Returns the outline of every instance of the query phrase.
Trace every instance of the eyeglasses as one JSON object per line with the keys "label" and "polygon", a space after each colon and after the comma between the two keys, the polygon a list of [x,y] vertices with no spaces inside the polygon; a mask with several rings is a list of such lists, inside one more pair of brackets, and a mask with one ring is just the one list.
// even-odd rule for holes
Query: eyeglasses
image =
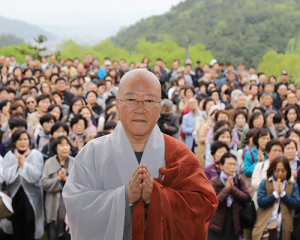
{"label": "eyeglasses", "polygon": [[231,167],[234,167],[238,164],[234,163],[225,163],[225,165],[227,165]]}
{"label": "eyeglasses", "polygon": [[26,104],[35,103],[35,101],[29,101],[27,102],[26,103]]}
{"label": "eyeglasses", "polygon": [[139,102],[140,102],[147,108],[152,108],[156,107],[158,103],[161,103],[159,102],[158,102],[151,100],[138,101],[135,99],[119,99],[120,101],[125,102],[128,106],[132,108],[137,107]]}

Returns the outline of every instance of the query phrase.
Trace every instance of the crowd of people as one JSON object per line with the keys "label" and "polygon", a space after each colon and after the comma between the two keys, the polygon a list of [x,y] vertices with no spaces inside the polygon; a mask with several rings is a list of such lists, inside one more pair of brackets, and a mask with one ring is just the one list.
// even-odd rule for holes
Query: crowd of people
{"label": "crowd of people", "polygon": [[[62,195],[63,188],[78,152],[92,139],[112,133],[119,121],[115,102],[119,83],[126,72],[139,68],[152,72],[160,80],[162,97],[160,118],[157,123],[161,132],[184,141],[197,157],[207,177],[211,181],[218,198],[219,206],[209,225],[208,239],[239,239],[241,235],[245,239],[275,239],[290,240],[300,228],[300,202],[299,192],[300,180],[300,89],[288,81],[288,72],[282,71],[279,79],[261,72],[257,74],[255,67],[246,68],[244,63],[240,63],[236,69],[231,62],[223,64],[214,59],[208,64],[203,65],[198,60],[195,67],[189,58],[183,64],[176,58],[169,70],[163,59],[157,59],[154,66],[150,66],[147,57],[136,63],[127,63],[125,58],[118,61],[106,57],[102,63],[90,53],[81,59],[58,59],[53,54],[48,58],[34,59],[30,56],[26,56],[26,62],[20,65],[13,56],[0,56],[0,144],[0,181],[2,188],[12,198],[13,216],[1,221],[3,239],[40,239],[43,235],[46,222],[48,239],[70,239],[68,232],[68,221]],[[255,224],[250,228],[243,228],[240,218],[240,206],[252,198],[258,215]],[[126,99],[133,102],[137,99]]]}

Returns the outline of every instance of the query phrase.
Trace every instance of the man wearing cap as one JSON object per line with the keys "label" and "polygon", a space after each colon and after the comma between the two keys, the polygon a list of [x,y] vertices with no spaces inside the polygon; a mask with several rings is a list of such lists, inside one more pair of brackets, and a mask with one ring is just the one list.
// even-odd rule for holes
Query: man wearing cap
{"label": "man wearing cap", "polygon": [[106,75],[108,73],[111,68],[111,62],[109,61],[105,61],[104,64],[104,68],[106,72]]}
{"label": "man wearing cap", "polygon": [[276,92],[279,86],[283,84],[287,86],[285,87],[288,87],[288,81],[287,83],[288,77],[288,75],[286,71],[282,71],[281,74],[280,79],[281,77],[281,82],[277,83],[275,86],[275,92]]}

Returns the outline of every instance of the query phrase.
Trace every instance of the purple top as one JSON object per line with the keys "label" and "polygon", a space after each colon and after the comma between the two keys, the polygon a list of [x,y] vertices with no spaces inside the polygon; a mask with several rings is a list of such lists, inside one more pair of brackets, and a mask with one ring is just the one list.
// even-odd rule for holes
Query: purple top
{"label": "purple top", "polygon": [[205,169],[203,169],[208,179],[210,180],[214,177],[218,175],[216,168],[214,164],[213,164],[209,166],[204,168]]}

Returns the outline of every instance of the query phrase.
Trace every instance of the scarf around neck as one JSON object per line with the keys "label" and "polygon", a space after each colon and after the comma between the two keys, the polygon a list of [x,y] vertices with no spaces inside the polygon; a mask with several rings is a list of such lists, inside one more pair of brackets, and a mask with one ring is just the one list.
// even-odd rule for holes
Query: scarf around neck
{"label": "scarf around neck", "polygon": [[[221,171],[220,178],[221,181],[224,185],[225,186],[227,179],[228,181],[229,175],[227,174],[223,171]],[[233,198],[231,194],[229,194],[227,198],[227,207],[231,207],[234,199]],[[235,172],[232,176],[232,179],[234,179],[236,175],[236,174]],[[234,181],[233,184],[234,186]]]}
{"label": "scarf around neck", "polygon": [[30,154],[31,150],[29,147],[28,148],[24,153],[20,153],[17,149],[14,150],[14,154],[18,157],[20,155],[24,156],[25,158]]}

